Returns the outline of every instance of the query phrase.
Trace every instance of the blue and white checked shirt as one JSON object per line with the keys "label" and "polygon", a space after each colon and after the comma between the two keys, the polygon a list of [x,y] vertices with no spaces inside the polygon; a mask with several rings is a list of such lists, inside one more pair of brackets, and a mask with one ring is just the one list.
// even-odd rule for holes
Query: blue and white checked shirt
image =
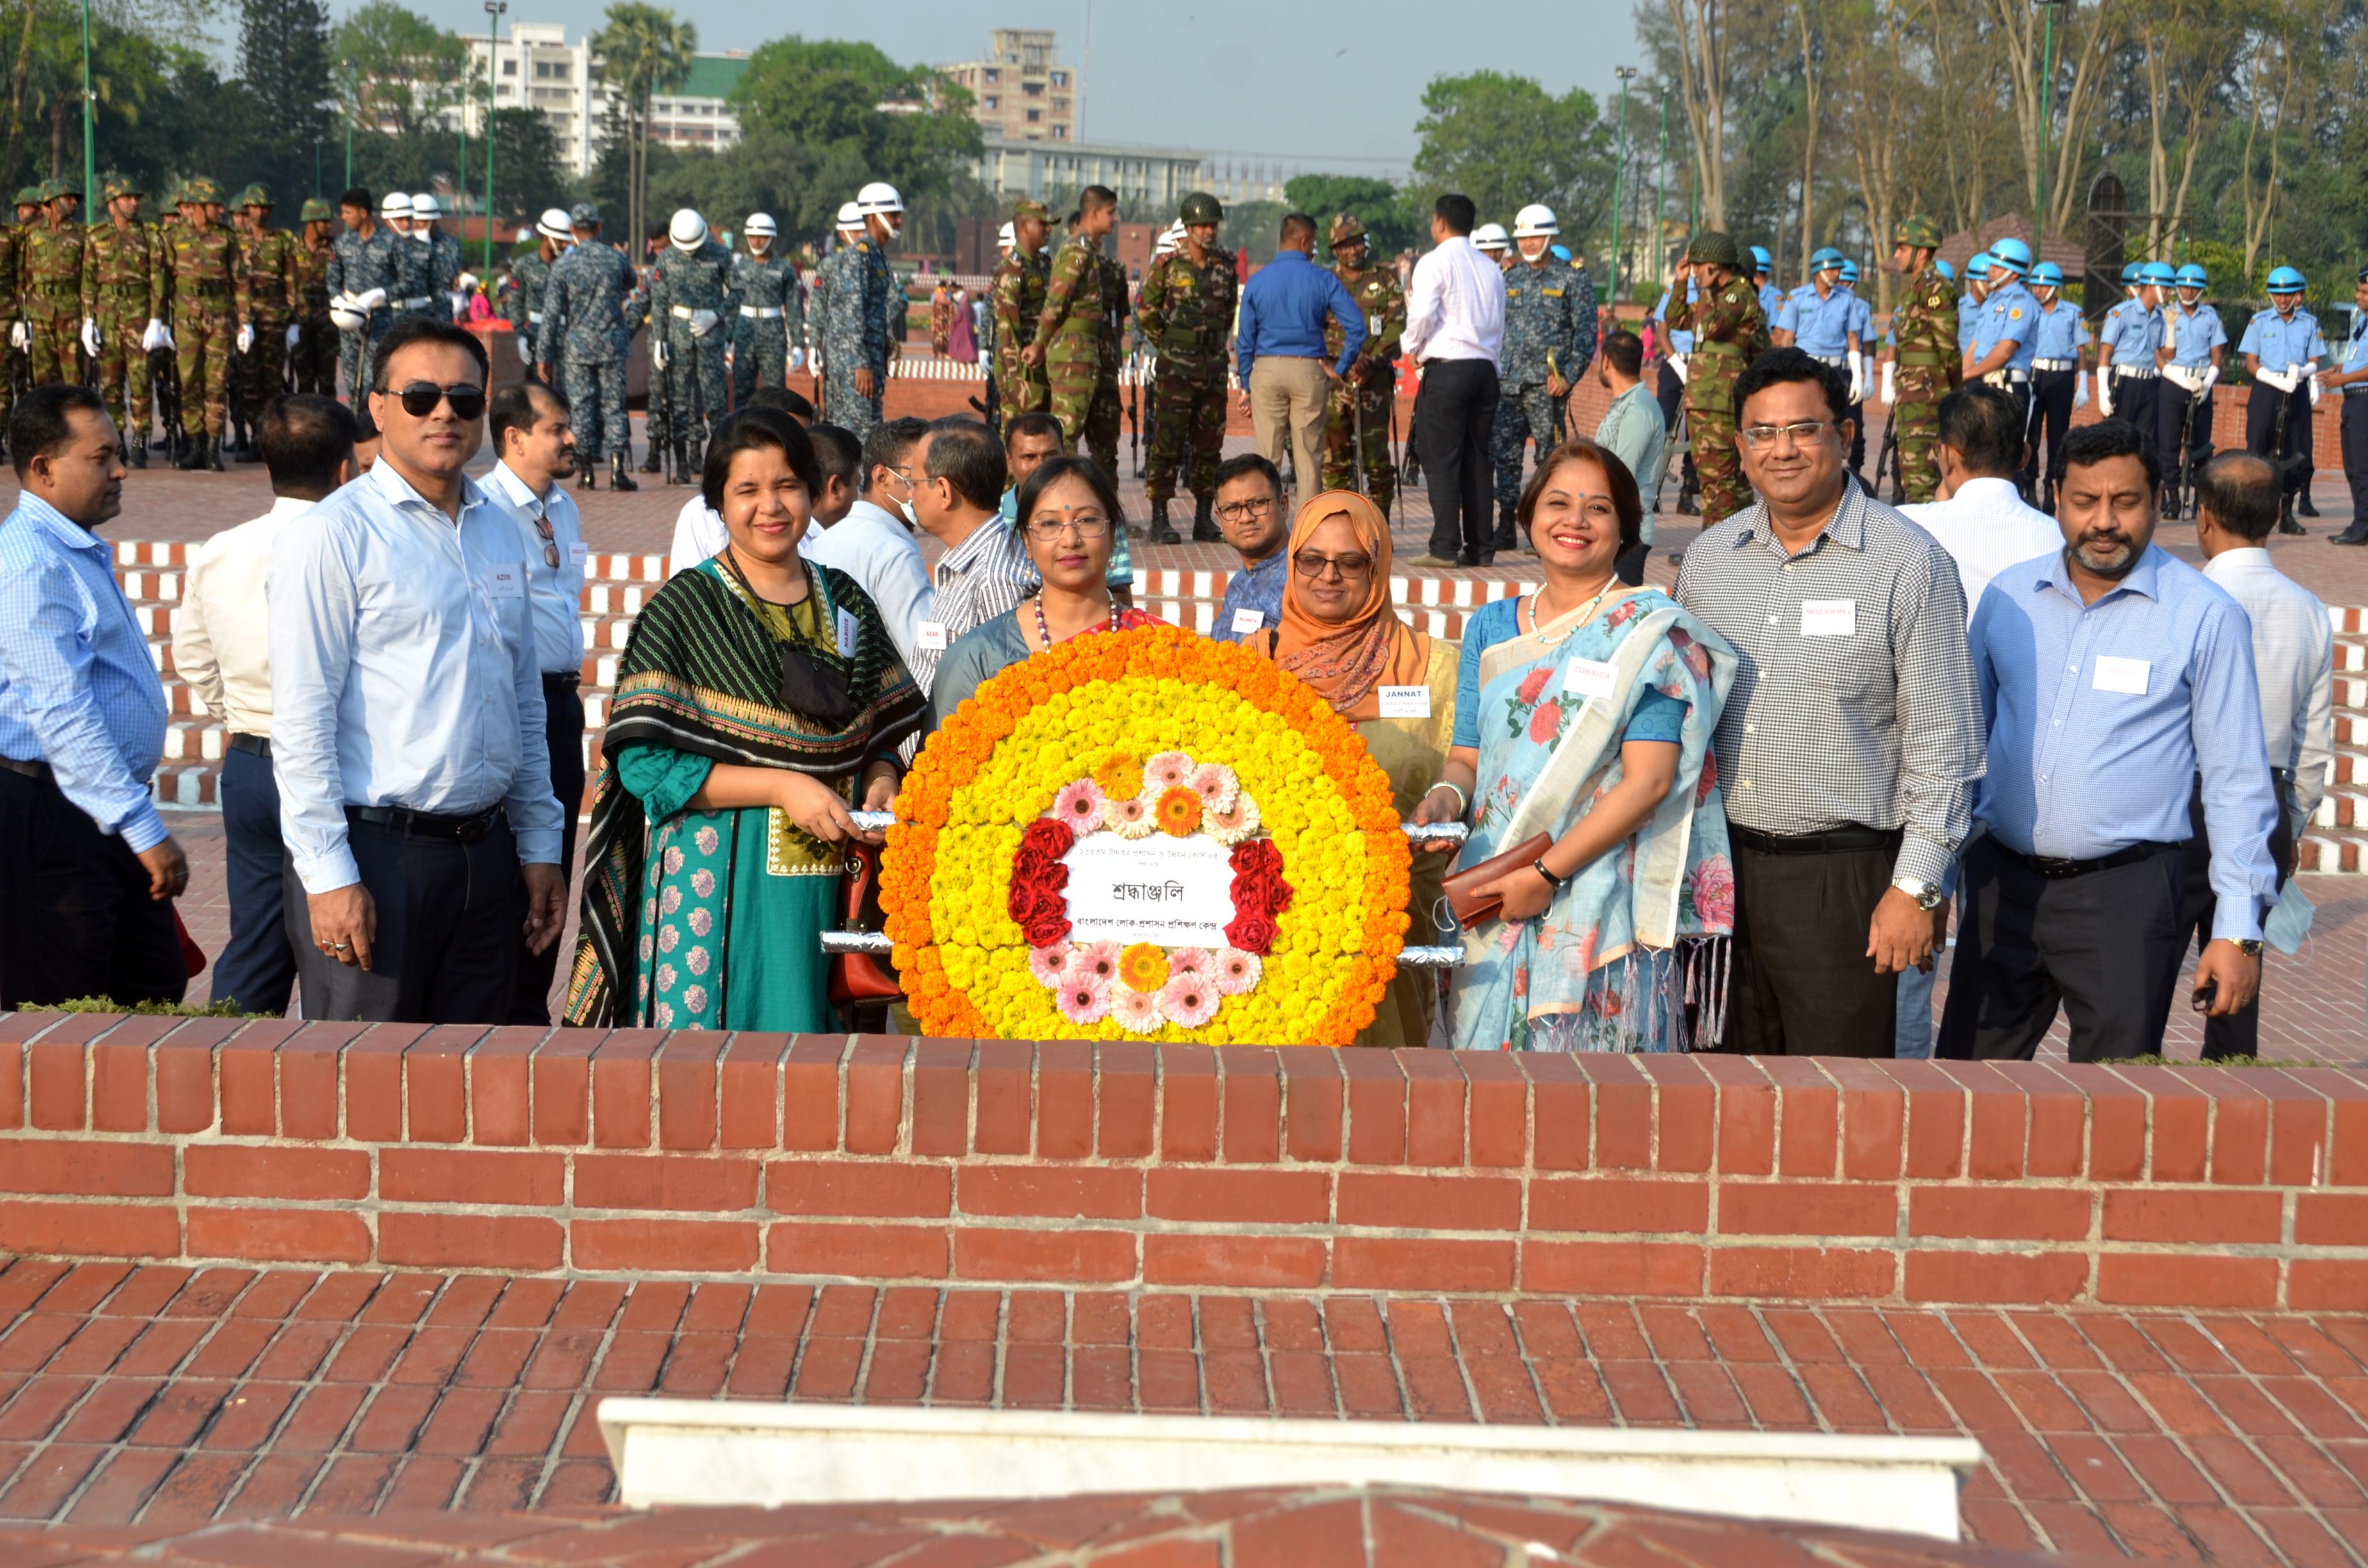
{"label": "blue and white checked shirt", "polygon": [[120,835],[132,850],[142,853],[168,836],[148,789],[162,754],[169,712],[155,665],[132,608],[113,576],[109,546],[28,492],[0,526],[0,756],[49,763],[60,790],[107,834]]}
{"label": "blue and white checked shirt", "polygon": [[2189,795],[2200,771],[2212,854],[2208,878],[2216,896],[2214,938],[2257,939],[2279,883],[2266,846],[2277,815],[2247,614],[2225,590],[2151,544],[2127,576],[2091,605],[2085,605],[2059,551],[2008,567],[1994,575],[1973,617],[1969,637],[1987,738],[1988,764],[1975,814],[2009,849],[2052,858],[2093,859],[2143,842],[2177,843],[2192,837]]}

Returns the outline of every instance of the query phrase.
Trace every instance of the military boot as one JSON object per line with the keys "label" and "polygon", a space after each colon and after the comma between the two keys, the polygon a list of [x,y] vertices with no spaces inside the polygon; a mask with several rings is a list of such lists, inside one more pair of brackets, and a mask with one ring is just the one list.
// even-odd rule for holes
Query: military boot
{"label": "military boot", "polygon": [[2294,509],[2298,516],[2317,518],[2320,515],[2312,501],[2310,490],[2306,486],[2296,492]]}
{"label": "military boot", "polygon": [[202,437],[203,466],[210,472],[225,472],[220,448],[222,439],[218,437]]}
{"label": "military boot", "polygon": [[663,470],[660,449],[657,443],[651,442],[646,459],[640,466],[639,472],[645,474],[659,474]]}
{"label": "military boot", "polygon": [[686,438],[676,443],[674,467],[667,479],[670,484],[689,484],[700,482],[694,474],[691,442]]}
{"label": "military boot", "polygon": [[590,463],[586,463],[579,478],[579,488],[588,491],[597,489],[598,471],[597,467]]}
{"label": "military boot", "polygon": [[626,458],[620,454],[612,459],[611,471],[612,489],[620,492],[634,492],[640,487],[630,475]]}
{"label": "military boot", "polygon": [[148,451],[145,435],[134,435],[131,439],[127,456],[130,465],[134,468],[143,470],[148,466]]}
{"label": "military boot", "polygon": [[1212,496],[1203,494],[1196,497],[1196,510],[1191,538],[1196,542],[1223,542],[1224,536],[1214,522],[1212,516]]}
{"label": "military boot", "polygon": [[1517,515],[1513,509],[1504,508],[1500,512],[1491,547],[1496,551],[1513,551],[1520,548],[1521,543]]}
{"label": "military boot", "polygon": [[1163,499],[1155,503],[1152,526],[1147,537],[1151,544],[1174,544],[1182,542],[1181,537],[1171,525],[1168,514],[1168,502]]}

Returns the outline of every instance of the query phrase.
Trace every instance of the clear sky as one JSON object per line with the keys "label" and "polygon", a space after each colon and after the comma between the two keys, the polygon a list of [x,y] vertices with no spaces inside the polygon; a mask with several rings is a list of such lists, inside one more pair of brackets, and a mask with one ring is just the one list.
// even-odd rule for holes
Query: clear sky
{"label": "clear sky", "polygon": [[[1610,99],[1615,65],[1636,62],[1630,0],[1588,0],[1524,8],[1452,0],[1360,0],[1354,6],[1287,0],[1101,0],[1092,6],[1093,34],[1083,139],[1234,153],[1341,173],[1402,174],[1414,156],[1421,89],[1431,77],[1486,68],[1533,75],[1557,94],[1577,85]],[[676,10],[697,25],[702,50],[751,49],[784,33],[867,40],[900,62],[946,63],[984,54],[991,26],[1054,28],[1062,59],[1084,65],[1087,0],[905,0],[872,6],[775,6],[737,0],[672,0]],[[562,22],[572,40],[598,23],[607,0],[512,0],[507,21]],[[404,0],[445,27],[483,32],[485,13],[473,0]],[[351,9],[350,0],[332,0],[336,15]]]}

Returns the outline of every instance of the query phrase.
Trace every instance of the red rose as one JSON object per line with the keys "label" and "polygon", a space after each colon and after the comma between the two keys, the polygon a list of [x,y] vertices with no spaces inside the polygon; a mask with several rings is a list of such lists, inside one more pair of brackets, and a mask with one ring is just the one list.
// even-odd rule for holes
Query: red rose
{"label": "red rose", "polygon": [[1224,928],[1228,940],[1235,948],[1262,958],[1269,953],[1276,938],[1276,928],[1272,920],[1260,915],[1239,915]]}
{"label": "red rose", "polygon": [[1528,727],[1528,737],[1533,743],[1541,745],[1550,744],[1558,732],[1564,710],[1558,702],[1549,701],[1538,707],[1533,712]]}
{"label": "red rose", "polygon": [[1052,818],[1037,818],[1024,831],[1019,854],[1026,855],[1032,853],[1056,862],[1074,846],[1075,835],[1066,823]]}
{"label": "red rose", "polygon": [[1535,702],[1542,694],[1553,676],[1551,666],[1542,666],[1535,669],[1524,679],[1517,692],[1517,701],[1524,705]]}

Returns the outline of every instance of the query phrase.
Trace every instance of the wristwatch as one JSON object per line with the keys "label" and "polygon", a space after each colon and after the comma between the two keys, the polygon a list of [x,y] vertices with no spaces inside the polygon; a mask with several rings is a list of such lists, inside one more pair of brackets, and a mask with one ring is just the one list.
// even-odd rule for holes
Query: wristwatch
{"label": "wristwatch", "polygon": [[1900,879],[1894,881],[1893,886],[1914,899],[1921,909],[1929,912],[1938,907],[1942,901],[1942,891],[1937,883],[1920,882],[1911,879]]}
{"label": "wristwatch", "polygon": [[2262,955],[2263,944],[2260,939],[2236,939],[2236,945],[2240,952],[2247,957],[2258,960]]}

